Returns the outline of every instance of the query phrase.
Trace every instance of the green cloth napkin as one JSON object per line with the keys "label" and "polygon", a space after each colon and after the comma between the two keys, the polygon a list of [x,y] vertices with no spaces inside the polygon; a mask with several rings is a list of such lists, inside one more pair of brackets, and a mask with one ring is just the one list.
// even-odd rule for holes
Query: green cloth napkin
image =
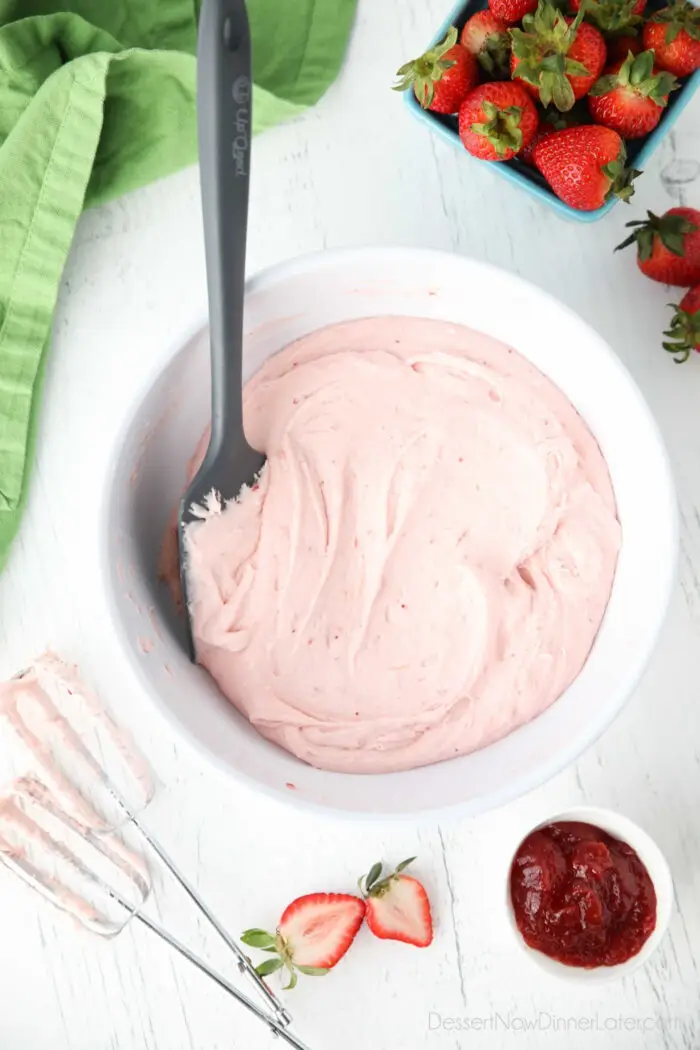
{"label": "green cloth napkin", "polygon": [[[27,490],[40,391],[59,282],[80,212],[196,161],[195,78],[196,23],[202,0],[0,0],[0,570],[17,529]],[[357,0],[248,0],[254,51],[254,131],[263,130],[316,102],[339,71]]]}

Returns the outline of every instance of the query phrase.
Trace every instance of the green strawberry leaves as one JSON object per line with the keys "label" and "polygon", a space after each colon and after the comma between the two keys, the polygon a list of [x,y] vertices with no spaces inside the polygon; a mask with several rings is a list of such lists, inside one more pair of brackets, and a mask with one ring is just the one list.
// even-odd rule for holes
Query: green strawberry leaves
{"label": "green strawberry leaves", "polygon": [[485,136],[499,157],[504,157],[510,152],[517,152],[521,149],[523,141],[523,135],[519,125],[522,114],[522,107],[514,106],[503,109],[488,101],[484,101],[481,108],[486,119],[480,123],[472,123],[471,128],[472,132]]}
{"label": "green strawberry leaves", "polygon": [[638,87],[651,78],[653,73],[654,61],[654,51],[648,50],[636,55],[629,54],[620,70],[621,83],[629,84],[633,86]]}
{"label": "green strawberry leaves", "polygon": [[263,951],[276,953],[274,957],[263,961],[255,967],[256,973],[262,978],[267,977],[286,967],[289,977],[288,983],[284,986],[284,990],[292,990],[296,985],[298,980],[297,971],[310,976],[322,976],[330,971],[326,968],[298,965],[294,964],[286,947],[284,940],[279,934],[275,936],[263,929],[253,928],[243,932],[240,939],[245,944]]}
{"label": "green strawberry leaves", "polygon": [[282,958],[276,957],[262,962],[255,967],[256,973],[261,977],[266,977],[276,972],[282,968],[284,964]]}
{"label": "green strawberry leaves", "polygon": [[488,36],[482,49],[476,56],[481,67],[491,76],[498,77],[507,76],[509,69],[510,47],[509,37],[503,33],[493,33]]}
{"label": "green strawberry leaves", "polygon": [[[358,886],[364,892],[369,893],[371,889],[381,876],[383,868],[382,864],[378,862],[373,865],[367,875],[362,877],[358,882]],[[363,882],[364,884],[364,891],[363,888]]]}
{"label": "green strawberry leaves", "polygon": [[363,897],[380,896],[389,888],[391,881],[401,874],[407,867],[415,861],[416,857],[411,857],[399,863],[391,874],[382,878],[383,870],[383,865],[380,863],[375,863],[367,874],[358,880],[358,885]]}
{"label": "green strawberry leaves", "polygon": [[570,110],[575,102],[574,92],[569,82],[563,74],[543,70],[540,75],[539,88],[540,86],[539,97],[541,102],[545,107],[554,104],[557,109],[563,112]]}
{"label": "green strawberry leaves", "polygon": [[420,57],[402,65],[397,72],[398,82],[393,86],[393,90],[404,91],[413,88],[422,107],[426,109],[432,104],[434,97],[434,86],[442,77],[445,71],[455,65],[454,60],[446,59],[445,55],[456,45],[458,38],[458,29],[452,25],[443,41],[426,52]]}
{"label": "green strawberry leaves", "polygon": [[696,224],[681,216],[671,215],[660,217],[648,210],[646,220],[637,220],[627,223],[625,227],[633,229],[632,233],[621,243],[616,247],[615,252],[636,243],[640,261],[645,262],[649,260],[653,252],[655,237],[659,237],[664,247],[673,254],[679,257],[683,257],[685,253],[685,235],[696,232],[698,228]]}
{"label": "green strawberry leaves", "polygon": [[631,51],[617,73],[601,76],[589,93],[595,97],[603,96],[618,88],[629,88],[639,95],[649,98],[662,107],[666,106],[669,94],[680,86],[676,77],[672,74],[664,71],[654,72],[654,51],[648,50],[635,56]]}
{"label": "green strawberry leaves", "polygon": [[650,20],[655,23],[666,24],[665,44],[670,45],[676,40],[681,31],[685,31],[692,40],[700,41],[700,9],[687,0],[675,0],[677,1],[655,13]]}
{"label": "green strawberry leaves", "polygon": [[615,34],[623,30],[627,33],[643,22],[642,16],[633,14],[636,0],[585,0],[581,7],[585,7],[585,18],[604,33]]}
{"label": "green strawberry leaves", "polygon": [[627,167],[624,153],[620,158],[603,167],[602,172],[612,181],[605,199],[615,195],[620,201],[628,202],[635,192],[633,182],[642,172],[636,169]]}
{"label": "green strawberry leaves", "polygon": [[675,356],[674,359],[676,363],[682,363],[688,360],[692,351],[700,345],[700,310],[693,312],[683,310],[674,304],[668,304],[676,311],[669,327],[664,333],[668,340],[662,343],[664,349]]}
{"label": "green strawberry leaves", "polygon": [[600,77],[593,86],[589,94],[594,97],[602,97],[615,89],[620,84],[619,77],[613,74]]}
{"label": "green strawberry leaves", "polygon": [[589,70],[581,63],[568,58],[568,52],[575,39],[585,12],[585,3],[570,25],[560,11],[545,0],[541,0],[537,10],[523,18],[523,29],[510,29],[513,53],[517,61],[516,76],[539,89],[540,102],[546,107],[553,103],[563,113],[574,107],[575,95],[568,77],[589,75]]}
{"label": "green strawberry leaves", "polygon": [[253,947],[268,950],[276,947],[276,941],[274,936],[266,931],[255,928],[244,932],[241,937],[241,941],[247,945]]}

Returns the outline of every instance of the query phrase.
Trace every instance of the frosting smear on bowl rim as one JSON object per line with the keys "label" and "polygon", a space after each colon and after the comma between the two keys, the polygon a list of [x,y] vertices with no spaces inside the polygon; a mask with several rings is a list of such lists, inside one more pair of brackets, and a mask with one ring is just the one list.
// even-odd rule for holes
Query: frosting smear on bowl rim
{"label": "frosting smear on bowl rim", "polygon": [[[621,535],[607,466],[593,435],[563,393],[518,352],[466,327],[421,318],[381,317],[347,322],[313,332],[271,357],[244,388],[244,418],[248,440],[269,458],[257,485],[223,508],[214,498],[187,534],[197,657],[226,695],[265,736],[317,768],[374,774],[408,769],[465,754],[499,739],[548,708],[576,677],[590,652],[611,592]],[[206,438],[192,461],[194,471],[206,448]]]}

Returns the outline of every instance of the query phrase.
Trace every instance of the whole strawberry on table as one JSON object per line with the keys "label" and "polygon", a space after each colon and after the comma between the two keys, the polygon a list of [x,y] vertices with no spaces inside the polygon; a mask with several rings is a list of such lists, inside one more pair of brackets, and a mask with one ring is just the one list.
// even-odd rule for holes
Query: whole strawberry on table
{"label": "whole strawberry on table", "polygon": [[680,363],[687,361],[693,351],[700,351],[700,210],[689,207],[673,207],[659,217],[649,210],[646,220],[633,220],[625,225],[633,231],[615,250],[635,245],[637,250],[637,264],[641,274],[657,282],[688,289],[677,305],[671,303],[674,314],[662,346]]}
{"label": "whole strawberry on table", "polygon": [[640,271],[652,280],[669,285],[689,287],[700,283],[700,210],[688,207],[673,207],[660,217],[649,211],[645,220],[634,220],[626,224],[633,232],[617,247],[616,251],[636,244],[637,250],[637,264]]}
{"label": "whole strawberry on table", "polygon": [[400,69],[396,90],[413,90],[420,105],[451,123],[456,117],[458,134],[467,152],[488,162],[525,163],[524,173],[536,167],[552,192],[569,206],[580,211],[596,210],[614,195],[627,202],[634,193],[633,180],[640,173],[627,163],[627,141],[638,142],[658,125],[670,97],[700,65],[700,9],[687,0],[677,0],[652,11],[643,0],[488,0],[488,7],[469,16],[460,32],[453,26],[443,41]]}

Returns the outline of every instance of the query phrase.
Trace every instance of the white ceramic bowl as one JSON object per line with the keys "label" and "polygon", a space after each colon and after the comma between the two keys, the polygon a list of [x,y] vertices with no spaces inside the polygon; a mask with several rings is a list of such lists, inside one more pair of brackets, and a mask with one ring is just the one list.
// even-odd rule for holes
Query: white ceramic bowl
{"label": "white ceramic bowl", "polygon": [[269,355],[306,333],[335,322],[376,315],[419,316],[466,324],[512,345],[558,384],[589,424],[608,462],[624,535],[611,600],[593,650],[581,674],[561,698],[536,720],[482,751],[433,766],[387,775],[354,775],[323,772],[307,766],[265,740],[224,700],[205,671],[190,665],[183,646],[183,631],[157,578],[157,556],[169,514],[184,487],[185,464],[207,422],[210,392],[206,332],[176,350],[160,373],[151,378],[120,435],[108,474],[102,512],[102,561],[115,624],[148,695],[180,735],[223,771],[279,798],[334,812],[367,816],[413,816],[457,807],[472,815],[515,798],[563,769],[602,733],[632,692],[652,652],[666,611],[675,570],[677,535],[675,496],[667,458],[657,427],[635,384],[605,342],[576,315],[533,285],[484,263],[448,254],[403,248],[332,251],[277,266],[250,280],[246,304],[246,375],[252,375]]}
{"label": "white ceramic bowl", "polygon": [[[671,917],[674,899],[673,882],[669,866],[662,852],[647,832],[626,817],[606,809],[595,807],[578,807],[552,816],[529,829],[516,844],[511,854],[506,875],[506,913],[510,927],[520,947],[531,962],[546,972],[564,980],[588,983],[596,983],[625,977],[646,963],[658,946],[667,930]],[[657,914],[655,928],[638,953],[623,964],[612,966],[602,966],[590,969],[565,965],[528,946],[523,939],[516,925],[510,890],[510,870],[513,858],[527,835],[541,827],[560,821],[575,821],[594,825],[633,848],[648,871],[657,895]]]}

